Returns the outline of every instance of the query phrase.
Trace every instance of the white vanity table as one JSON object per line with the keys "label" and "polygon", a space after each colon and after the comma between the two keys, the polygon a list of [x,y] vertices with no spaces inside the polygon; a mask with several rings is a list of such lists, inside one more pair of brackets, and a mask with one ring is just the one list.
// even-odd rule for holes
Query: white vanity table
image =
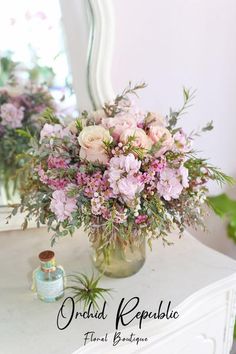
{"label": "white vanity table", "polygon": [[[153,243],[153,252],[148,251],[146,263],[139,273],[127,279],[110,279],[104,277],[100,284],[107,288],[113,288],[112,298],[107,298],[107,317],[105,321],[76,319],[69,327],[61,331],[56,326],[57,315],[63,300],[52,304],[43,303],[37,299],[30,290],[33,270],[38,266],[37,256],[39,252],[50,247],[50,237],[45,228],[23,231],[7,231],[8,228],[15,229],[21,224],[21,215],[7,226],[1,220],[8,213],[3,210],[0,215],[0,265],[1,270],[0,295],[0,354],[73,354],[86,353],[93,354],[130,353],[163,354],[229,354],[232,344],[234,323],[236,312],[236,262],[231,259],[204,246],[187,233],[181,240],[175,235],[171,236],[176,245],[164,248],[160,242]],[[78,101],[80,109],[99,108],[105,100],[114,96],[110,75],[112,45],[114,40],[114,17],[111,0],[76,0],[70,1],[60,0],[69,53]],[[138,344],[125,342],[116,346],[112,346],[112,339],[115,328],[115,316],[120,301],[123,297],[127,300],[137,295],[140,299],[138,310],[156,311],[161,300],[166,305],[170,300],[172,305],[180,314],[177,320],[145,320],[141,331],[131,325],[122,329],[122,337],[129,337],[132,332],[141,337],[147,337],[149,341]],[[91,273],[92,269],[87,238],[83,232],[78,231],[74,237],[61,240],[54,248],[58,262],[63,265],[68,275],[72,271]],[[95,331],[97,338],[108,334],[109,342],[105,343],[98,342],[84,346],[84,334],[88,331]],[[125,77],[128,83],[131,77]]]}
{"label": "white vanity table", "polygon": [[[236,262],[231,259],[204,246],[187,233],[181,240],[175,235],[170,236],[176,245],[164,248],[160,242],[156,242],[152,252],[148,251],[146,263],[139,273],[129,278],[123,279],[115,279],[103,278],[101,284],[108,288],[113,288],[112,298],[107,297],[106,320],[99,320],[93,319],[85,320],[80,318],[74,321],[64,330],[58,330],[56,324],[57,315],[62,302],[48,304],[36,299],[30,290],[32,272],[38,265],[37,255],[41,250],[49,248],[50,238],[45,228],[35,230],[0,232],[0,254],[1,278],[0,301],[1,305],[0,316],[0,352],[4,354],[38,354],[42,353],[55,354],[89,353],[93,354],[118,353],[126,354],[133,353],[188,354],[229,354],[231,349],[236,305]],[[123,297],[127,300],[137,295],[141,299],[137,310],[147,310],[155,312],[161,300],[165,306],[171,300],[171,307],[176,309],[179,313],[179,318],[175,320],[144,320],[141,332],[135,327],[121,327],[122,337],[129,337],[132,332],[141,337],[147,337],[149,341],[138,344],[125,342],[116,346],[112,347],[112,334],[115,330],[115,317],[119,303]],[[82,232],[77,232],[73,238],[66,238],[60,241],[54,248],[58,262],[63,265],[67,273],[74,271],[81,271],[89,274],[92,270],[87,239],[86,235]],[[97,337],[101,337],[108,333],[109,342],[83,345],[84,335],[86,331],[95,331]],[[82,311],[77,304],[76,311]],[[137,321],[130,325],[138,325]]]}

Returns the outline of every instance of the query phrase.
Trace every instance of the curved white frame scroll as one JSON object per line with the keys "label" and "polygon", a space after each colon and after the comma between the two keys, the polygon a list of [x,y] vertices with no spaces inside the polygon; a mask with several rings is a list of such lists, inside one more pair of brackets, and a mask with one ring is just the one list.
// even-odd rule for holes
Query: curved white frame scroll
{"label": "curved white frame scroll", "polygon": [[111,67],[115,24],[113,6],[112,0],[60,0],[62,12],[62,17],[66,40],[67,50],[73,77],[73,84],[76,94],[79,111],[101,108],[105,102],[110,100],[115,96],[112,88],[110,71]]}
{"label": "curved white frame scroll", "polygon": [[111,70],[112,56],[114,41],[114,37],[115,23],[113,7],[111,0],[88,0],[90,13],[92,21],[91,22],[90,51],[89,49],[88,66],[87,70],[88,76],[88,83],[91,99],[94,107],[99,108],[103,106],[104,102],[108,101],[115,97],[111,82]]}

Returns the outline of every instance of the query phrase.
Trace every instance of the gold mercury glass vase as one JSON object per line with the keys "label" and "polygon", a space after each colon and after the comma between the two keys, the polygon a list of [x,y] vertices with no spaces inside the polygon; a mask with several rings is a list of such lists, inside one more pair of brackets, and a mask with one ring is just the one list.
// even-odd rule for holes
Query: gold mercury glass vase
{"label": "gold mercury glass vase", "polygon": [[[90,238],[92,249],[92,259],[95,266],[101,273],[109,277],[118,278],[128,277],[138,272],[144,264],[146,254],[145,239],[140,232],[127,240],[126,240],[119,235],[119,231],[113,231],[109,236],[105,231],[103,225],[94,225],[91,229],[90,234]],[[111,240],[107,244],[105,240]]]}

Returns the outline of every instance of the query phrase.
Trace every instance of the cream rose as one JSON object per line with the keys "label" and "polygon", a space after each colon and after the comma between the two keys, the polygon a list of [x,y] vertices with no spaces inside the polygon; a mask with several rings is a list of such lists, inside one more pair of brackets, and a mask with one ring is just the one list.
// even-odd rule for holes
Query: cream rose
{"label": "cream rose", "polygon": [[112,133],[113,137],[117,140],[119,140],[121,134],[127,129],[132,128],[136,128],[137,126],[137,124],[135,118],[130,114],[120,114],[113,118],[105,118],[102,120],[102,124],[105,128],[109,129],[113,129]]}
{"label": "cream rose", "polygon": [[95,162],[96,161],[105,164],[109,160],[104,147],[104,141],[112,142],[112,138],[108,130],[101,126],[93,126],[88,126],[83,128],[78,137],[78,141],[81,147],[80,152],[80,157],[87,160],[91,162]]}
{"label": "cream rose", "polygon": [[144,130],[140,128],[129,128],[131,129],[127,129],[121,134],[120,138],[120,142],[125,143],[123,144],[127,143],[128,139],[133,136],[135,137],[135,140],[133,142],[133,144],[134,146],[143,148],[147,150],[150,150],[153,144],[152,140],[148,137]]}
{"label": "cream rose", "polygon": [[174,140],[169,130],[164,127],[156,125],[152,125],[149,130],[149,134],[148,135],[155,144],[160,143],[160,148],[156,154],[155,153],[156,157],[160,156],[173,147]]}

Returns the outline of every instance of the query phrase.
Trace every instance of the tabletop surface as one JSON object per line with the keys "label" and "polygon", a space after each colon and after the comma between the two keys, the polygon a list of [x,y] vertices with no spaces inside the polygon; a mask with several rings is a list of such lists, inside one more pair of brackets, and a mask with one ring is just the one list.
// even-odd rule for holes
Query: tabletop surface
{"label": "tabletop surface", "polygon": [[[164,308],[171,300],[171,307],[176,307],[199,290],[236,273],[236,262],[229,258],[204,246],[187,233],[180,240],[176,234],[172,234],[169,238],[176,244],[164,247],[160,241],[153,242],[153,252],[147,251],[147,258],[144,266],[137,274],[129,278],[121,279],[112,279],[105,277],[100,281],[102,286],[113,289],[112,296],[107,298],[106,312],[107,316],[106,320],[91,319],[87,320],[79,318],[75,320],[64,330],[59,330],[56,323],[59,310],[62,304],[63,299],[55,303],[48,304],[38,300],[30,290],[32,275],[32,271],[39,265],[37,256],[42,250],[50,248],[50,236],[45,228],[22,231],[5,231],[0,233],[0,264],[1,268],[0,297],[0,352],[6,354],[26,354],[30,353],[63,354],[72,353],[84,345],[84,332],[93,331],[99,336],[115,331],[115,320],[118,307],[122,297],[125,302],[134,297],[140,297],[140,302],[137,309],[155,311],[162,300]],[[90,275],[93,269],[87,237],[82,231],[77,231],[74,236],[61,239],[53,248],[56,254],[57,262],[65,268],[67,274],[74,272],[83,272]],[[82,311],[81,307],[76,304],[76,311]]]}

